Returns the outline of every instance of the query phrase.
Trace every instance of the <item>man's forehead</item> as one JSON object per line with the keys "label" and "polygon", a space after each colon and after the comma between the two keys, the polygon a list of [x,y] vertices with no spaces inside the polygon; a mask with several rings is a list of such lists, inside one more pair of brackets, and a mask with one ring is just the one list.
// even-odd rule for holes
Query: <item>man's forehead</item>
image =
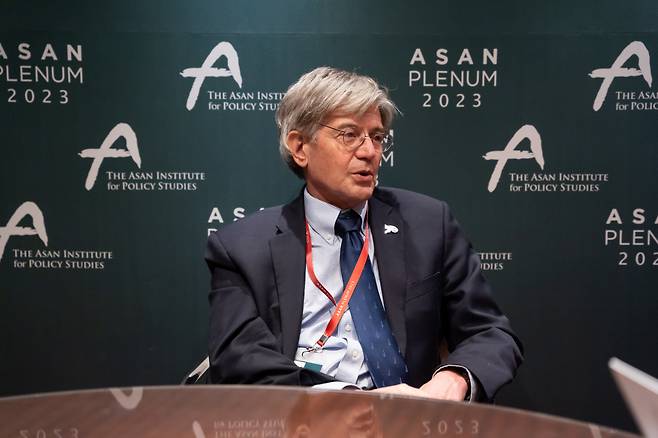
{"label": "man's forehead", "polygon": [[383,128],[381,118],[381,114],[377,108],[371,108],[364,113],[359,115],[354,113],[336,112],[329,114],[323,121],[323,123],[336,125],[349,126],[351,125],[356,126],[363,126],[367,125],[368,128],[378,127]]}

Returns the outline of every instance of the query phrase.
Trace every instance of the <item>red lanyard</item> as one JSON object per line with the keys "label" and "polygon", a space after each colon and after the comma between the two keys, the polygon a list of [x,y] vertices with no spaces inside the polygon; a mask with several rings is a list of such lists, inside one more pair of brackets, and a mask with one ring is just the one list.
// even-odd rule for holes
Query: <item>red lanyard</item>
{"label": "red lanyard", "polygon": [[369,231],[366,214],[365,237],[363,247],[353,271],[343,291],[340,301],[337,304],[333,297],[317,278],[314,271],[312,256],[312,247],[309,224],[305,220],[306,232],[306,264],[310,279],[314,284],[336,307],[328,324],[325,329],[324,333],[316,343],[318,347],[314,349],[321,349],[326,342],[328,338],[332,336],[347,307],[349,301],[359,281],[368,258],[369,236]]}

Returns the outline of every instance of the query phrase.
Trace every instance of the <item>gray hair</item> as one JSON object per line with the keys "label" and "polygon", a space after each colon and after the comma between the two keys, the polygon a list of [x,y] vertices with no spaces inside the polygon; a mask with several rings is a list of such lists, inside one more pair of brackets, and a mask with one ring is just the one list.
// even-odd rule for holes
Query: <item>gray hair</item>
{"label": "gray hair", "polygon": [[399,111],[393,102],[389,98],[387,90],[370,77],[330,67],[319,67],[301,76],[297,82],[290,86],[280,103],[275,117],[279,133],[279,149],[282,159],[297,176],[304,178],[303,170],[295,162],[286,144],[288,133],[293,130],[297,130],[309,137],[313,137],[323,120],[332,113],[337,112],[361,116],[374,106],[379,109],[384,128],[389,130],[395,115]]}

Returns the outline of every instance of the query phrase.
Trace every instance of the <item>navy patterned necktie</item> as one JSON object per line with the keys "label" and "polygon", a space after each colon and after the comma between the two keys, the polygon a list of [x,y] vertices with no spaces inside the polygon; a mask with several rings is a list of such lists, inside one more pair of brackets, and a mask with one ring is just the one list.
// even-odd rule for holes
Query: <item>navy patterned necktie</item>
{"label": "navy patterned necktie", "polygon": [[[407,368],[398,346],[393,336],[380,299],[371,263],[368,258],[356,288],[349,302],[349,309],[356,328],[358,339],[363,349],[367,365],[376,387],[389,386],[405,382],[407,373]],[[361,224],[361,218],[354,210],[348,210],[339,215],[335,225],[335,233],[342,238],[340,257],[341,272],[344,284],[348,282],[363,247],[363,242],[360,234]]]}

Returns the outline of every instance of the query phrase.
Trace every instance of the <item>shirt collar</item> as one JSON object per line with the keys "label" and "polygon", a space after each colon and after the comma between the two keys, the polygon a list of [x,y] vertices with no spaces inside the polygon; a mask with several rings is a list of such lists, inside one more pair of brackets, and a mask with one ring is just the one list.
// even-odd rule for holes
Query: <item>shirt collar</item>
{"label": "shirt collar", "polygon": [[[337,219],[342,210],[336,206],[320,200],[314,197],[308,192],[307,188],[304,189],[304,203],[305,215],[310,227],[326,241],[332,244],[336,238],[334,227]],[[368,202],[366,201],[353,208],[361,217],[361,231],[364,232],[365,226],[365,218],[367,210]]]}

